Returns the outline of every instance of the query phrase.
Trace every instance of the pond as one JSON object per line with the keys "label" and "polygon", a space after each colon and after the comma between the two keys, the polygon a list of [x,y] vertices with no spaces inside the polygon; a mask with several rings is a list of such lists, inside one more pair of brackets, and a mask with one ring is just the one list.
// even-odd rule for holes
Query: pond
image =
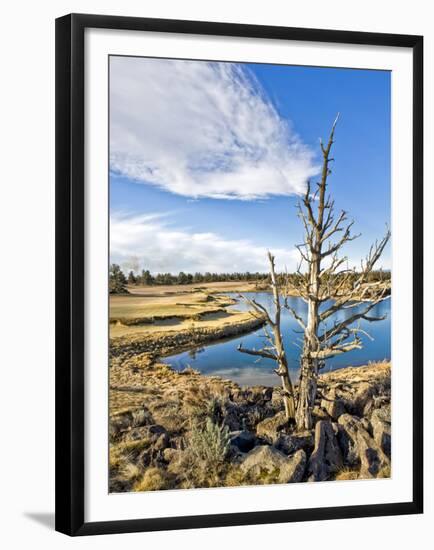
{"label": "pond", "polygon": [[[182,370],[187,367],[192,367],[205,375],[220,376],[234,381],[241,385],[260,385],[273,386],[279,384],[279,379],[273,371],[275,364],[272,360],[251,356],[237,350],[238,345],[242,343],[243,347],[259,349],[264,345],[264,330],[261,328],[253,332],[166,358],[163,360],[177,370]],[[386,315],[386,319],[376,322],[360,321],[356,326],[368,332],[372,340],[361,333],[363,347],[327,360],[323,373],[348,366],[360,366],[372,361],[390,360],[391,353],[390,309],[392,302],[388,299],[377,305],[370,311],[370,316],[379,317]],[[288,311],[282,308],[281,330],[283,335],[292,381],[298,378],[300,347],[302,343],[301,328]],[[246,294],[272,311],[272,294],[264,292]],[[301,317],[305,315],[307,307],[301,298],[293,297],[287,301]],[[337,321],[349,318],[358,308],[351,308],[330,317],[328,324],[329,328]],[[228,293],[227,295],[237,300],[237,304],[231,306],[233,310],[244,311],[252,308],[239,299],[238,294]],[[330,304],[325,303],[322,308],[327,308]],[[361,310],[364,306],[358,306]]]}

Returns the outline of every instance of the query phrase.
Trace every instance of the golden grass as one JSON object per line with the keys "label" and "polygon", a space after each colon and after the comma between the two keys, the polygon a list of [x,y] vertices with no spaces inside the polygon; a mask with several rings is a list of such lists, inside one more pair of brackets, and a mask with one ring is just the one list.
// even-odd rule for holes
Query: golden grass
{"label": "golden grass", "polygon": [[137,456],[142,451],[146,449],[150,446],[150,440],[146,438],[142,439],[127,441],[123,441],[119,443],[114,447],[110,450],[110,455],[113,456],[113,460],[116,461],[116,457],[121,457]]}
{"label": "golden grass", "polygon": [[391,466],[390,464],[382,467],[377,476],[379,478],[383,478],[383,479],[392,477],[391,476]]}
{"label": "golden grass", "polygon": [[235,302],[232,299],[222,295],[213,295],[199,289],[187,291],[181,286],[182,290],[166,290],[166,294],[162,292],[155,294],[150,294],[110,295],[110,334],[111,338],[125,337],[131,335],[144,335],[157,332],[184,331],[198,329],[218,329],[228,325],[239,324],[252,318],[250,313],[226,309]]}
{"label": "golden grass", "polygon": [[134,295],[110,295],[110,320],[120,319],[131,320],[143,318],[151,318],[156,317],[163,318],[172,316],[189,317],[193,315],[215,310],[221,304],[228,303],[228,299],[220,297],[218,298],[209,297],[206,293],[200,292],[193,292],[187,295],[179,294],[153,297]]}
{"label": "golden grass", "polygon": [[121,478],[129,482],[133,482],[139,479],[143,472],[143,470],[136,464],[132,462],[126,462],[122,464],[118,471]]}
{"label": "golden grass", "polygon": [[359,473],[360,475],[359,469],[352,469],[348,467],[344,467],[339,471],[336,474],[334,479],[339,481],[350,480],[354,480],[359,478]]}
{"label": "golden grass", "polygon": [[165,489],[170,488],[170,477],[166,472],[159,468],[155,467],[150,467],[145,471],[143,475],[133,486],[132,490],[137,492],[162,490]]}

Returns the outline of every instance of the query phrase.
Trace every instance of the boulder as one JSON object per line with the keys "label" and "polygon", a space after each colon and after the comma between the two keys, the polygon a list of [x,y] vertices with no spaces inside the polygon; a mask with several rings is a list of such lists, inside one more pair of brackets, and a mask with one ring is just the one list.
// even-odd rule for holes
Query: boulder
{"label": "boulder", "polygon": [[356,415],[363,416],[365,408],[370,408],[371,406],[370,402],[375,391],[375,387],[370,383],[365,381],[361,381],[354,385],[355,391],[354,390],[350,392],[350,395],[347,395],[346,399],[347,403],[347,408],[351,413]]}
{"label": "boulder", "polygon": [[312,414],[314,418],[318,421],[323,420],[330,420],[330,417],[328,413],[321,407],[317,405],[315,405],[312,410]]}
{"label": "boulder", "polygon": [[288,462],[281,472],[280,478],[283,483],[294,483],[302,481],[306,467],[307,457],[305,452],[302,448],[288,458]]}
{"label": "boulder", "polygon": [[331,399],[327,398],[321,400],[321,408],[325,410],[328,415],[334,420],[337,420],[339,416],[341,416],[345,411],[344,403],[341,399],[337,398]]}
{"label": "boulder", "polygon": [[277,483],[290,483],[302,481],[306,464],[306,453],[302,450],[297,451],[294,455],[288,457],[283,454],[272,446],[264,445],[256,447],[247,454],[240,467],[243,472],[259,480],[263,479],[266,483],[272,477]]}
{"label": "boulder", "polygon": [[228,404],[223,407],[222,413],[224,425],[227,426],[230,431],[235,431],[240,430],[241,426],[239,415],[239,407],[234,404]]}
{"label": "boulder", "polygon": [[308,471],[309,481],[323,481],[329,479],[335,473],[342,469],[343,463],[342,454],[338,444],[334,430],[330,421],[320,421],[316,423],[315,432],[315,443],[314,450],[309,460],[308,467]]}
{"label": "boulder", "polygon": [[124,413],[118,414],[110,418],[110,434],[112,437],[116,437],[122,434],[122,433],[135,427],[140,427],[149,423],[152,422],[152,418],[148,412],[144,409],[138,409],[134,411],[128,411]]}
{"label": "boulder", "polygon": [[361,479],[366,478],[376,478],[382,470],[387,470],[390,466],[390,461],[383,451],[367,433],[368,432],[359,431],[357,435],[361,463],[360,476]]}
{"label": "boulder", "polygon": [[372,435],[372,427],[370,422],[367,417],[366,419],[365,417],[360,420],[360,421],[363,428],[371,435]]}
{"label": "boulder", "polygon": [[307,454],[310,454],[314,447],[314,436],[313,431],[305,431],[301,432],[295,432],[290,435],[281,432],[275,443],[275,447],[285,454],[288,455],[294,453],[302,448]]}
{"label": "boulder", "polygon": [[282,411],[273,416],[265,419],[260,422],[256,425],[256,432],[257,436],[262,438],[270,443],[274,443],[277,439],[284,428],[288,426],[288,422],[286,418],[285,413]]}
{"label": "boulder", "polygon": [[374,410],[371,416],[371,423],[373,432],[373,436],[376,443],[384,452],[390,459],[391,455],[391,432],[390,413],[390,409],[384,408]]}
{"label": "boulder", "polygon": [[241,431],[236,431],[231,433],[230,436],[231,437],[230,444],[238,449],[241,453],[246,453],[252,450],[256,443],[256,437],[253,433],[246,430]]}
{"label": "boulder", "polygon": [[338,422],[339,427],[338,436],[338,441],[343,454],[343,458],[346,465],[353,467],[360,465],[360,454],[357,445],[357,432],[361,429],[366,431],[362,424],[362,421],[358,418],[349,414],[344,414],[339,417]]}
{"label": "boulder", "polygon": [[360,466],[360,478],[373,478],[377,476],[381,470],[390,466],[390,461],[379,445],[364,427],[362,421],[358,418],[345,413],[338,419],[339,427],[339,440],[344,456],[345,463],[350,466]]}

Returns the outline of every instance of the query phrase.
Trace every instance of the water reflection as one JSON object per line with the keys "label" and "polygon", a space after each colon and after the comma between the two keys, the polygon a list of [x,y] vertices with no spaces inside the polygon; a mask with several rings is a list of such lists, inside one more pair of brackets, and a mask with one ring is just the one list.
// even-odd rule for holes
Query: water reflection
{"label": "water reflection", "polygon": [[[241,342],[244,347],[260,349],[264,342],[264,330],[260,329],[252,333],[179,354],[166,359],[175,369],[181,370],[189,366],[207,375],[215,375],[231,379],[242,385],[276,385],[280,382],[273,371],[275,367],[274,362],[268,359],[256,358],[237,351],[237,347]],[[390,317],[390,299],[378,304],[370,311],[370,315],[376,317],[387,316],[384,320],[371,323],[365,320],[358,321],[357,326],[371,335],[372,339],[361,333],[363,348],[326,360],[325,372],[351,365],[355,366],[365,364],[369,361],[378,361],[390,358],[391,350]],[[281,326],[291,374],[294,380],[298,377],[298,365],[302,335],[299,326],[288,311],[282,310]],[[273,308],[272,294],[261,292],[259,293],[248,293],[249,297],[254,299],[269,309]],[[330,329],[334,323],[349,318],[358,308],[351,308],[330,317],[327,324]],[[301,316],[306,315],[307,305],[299,298],[293,297],[288,300],[289,305]],[[230,308],[240,311],[246,311],[251,308],[241,300]],[[322,304],[322,310],[330,306],[331,302]],[[228,295],[238,300],[238,293]]]}

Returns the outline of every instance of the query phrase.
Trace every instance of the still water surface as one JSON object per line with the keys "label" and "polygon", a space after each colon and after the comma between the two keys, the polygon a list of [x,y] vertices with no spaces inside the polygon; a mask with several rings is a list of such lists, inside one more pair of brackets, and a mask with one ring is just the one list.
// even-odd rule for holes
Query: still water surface
{"label": "still water surface", "polygon": [[[279,384],[279,379],[273,371],[275,364],[272,360],[251,356],[237,351],[237,347],[241,342],[244,348],[259,349],[264,345],[264,330],[260,328],[254,332],[165,358],[165,362],[179,371],[189,366],[206,375],[219,376],[230,379],[242,385],[251,385],[258,384],[271,386]],[[369,314],[377,318],[387,314],[386,320],[376,322],[360,321],[357,326],[369,333],[373,340],[361,334],[363,348],[327,360],[323,373],[350,365],[356,366],[365,364],[370,361],[380,361],[384,359],[390,359],[391,353],[390,311],[390,299],[376,305]],[[282,309],[281,326],[292,379],[297,380],[301,340],[300,327],[287,310]],[[246,294],[272,311],[272,294],[263,292]],[[300,316],[305,317],[307,307],[301,298],[293,297],[288,302]],[[329,318],[328,327],[352,315],[357,309],[353,308]],[[245,311],[252,308],[241,301],[235,293],[226,294],[239,302],[231,308],[240,311]],[[322,308],[327,308],[330,304],[325,303]]]}

